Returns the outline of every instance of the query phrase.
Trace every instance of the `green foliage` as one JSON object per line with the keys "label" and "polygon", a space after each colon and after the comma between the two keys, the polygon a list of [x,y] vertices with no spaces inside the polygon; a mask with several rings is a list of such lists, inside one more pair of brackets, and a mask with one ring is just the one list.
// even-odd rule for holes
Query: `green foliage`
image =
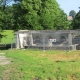
{"label": "green foliage", "polygon": [[[26,15],[23,15],[26,21],[25,21],[27,24],[27,28],[30,29],[37,30],[42,29],[46,30],[44,29],[69,29],[68,25],[67,18],[66,14],[60,9],[58,3],[54,0],[41,0],[37,1],[37,0],[32,1],[34,0],[26,1],[22,0],[22,2],[21,6],[23,10],[24,12],[24,10],[28,12],[24,13]],[[58,25],[56,24],[59,23]],[[64,24],[63,22],[64,20]],[[60,28],[61,27],[63,28]]]}
{"label": "green foliage", "polygon": [[[67,20],[67,17],[65,13],[63,13],[65,12],[61,10],[57,2],[55,1],[57,0],[22,0],[20,4],[14,4],[13,6],[9,6],[7,7],[2,11],[0,12],[5,14],[1,14],[4,16],[3,21],[0,22],[0,24],[3,29],[18,30],[22,29],[35,30],[39,30],[52,29],[50,30],[59,29],[70,29],[69,24]],[[0,18],[1,20],[1,16]]]}
{"label": "green foliage", "polygon": [[[59,7],[55,0],[47,0],[42,2],[42,7],[40,13],[39,13],[41,17],[40,18],[40,23],[43,27],[43,29],[54,29],[54,26],[55,20],[57,16],[59,11]],[[53,4],[54,4],[54,5],[53,6]]]}
{"label": "green foliage", "polygon": [[4,20],[5,16],[3,10],[2,12],[2,7],[0,7],[0,30],[1,30],[4,24]]}
{"label": "green foliage", "polygon": [[70,29],[70,23],[67,19],[66,17],[68,16],[63,12],[65,11],[61,10],[60,10],[58,14],[60,14],[56,17],[55,24],[55,29],[60,30]]}
{"label": "green foliage", "polygon": [[80,29],[80,12],[78,12],[75,17],[72,23],[73,29]]}

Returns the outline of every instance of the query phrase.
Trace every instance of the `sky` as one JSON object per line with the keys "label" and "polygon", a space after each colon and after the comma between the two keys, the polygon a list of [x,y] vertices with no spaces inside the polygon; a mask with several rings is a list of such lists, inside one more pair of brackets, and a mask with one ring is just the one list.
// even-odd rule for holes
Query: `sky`
{"label": "sky", "polygon": [[77,13],[79,10],[80,4],[80,0],[56,0],[60,6],[61,9],[64,10],[65,14],[66,12],[68,16],[70,14],[68,13],[72,10],[73,10]]}
{"label": "sky", "polygon": [[[14,4],[21,3],[17,0],[15,3],[14,0],[6,0],[7,7],[8,6],[12,6],[10,5]],[[5,4],[5,0],[4,1],[2,4],[2,5]]]}

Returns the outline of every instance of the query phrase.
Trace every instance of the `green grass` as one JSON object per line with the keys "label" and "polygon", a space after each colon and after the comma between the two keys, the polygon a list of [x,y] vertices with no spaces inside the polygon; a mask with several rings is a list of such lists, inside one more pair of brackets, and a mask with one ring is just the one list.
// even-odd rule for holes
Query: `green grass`
{"label": "green grass", "polygon": [[45,52],[37,50],[6,50],[8,51],[4,50],[6,51],[2,51],[0,52],[4,52],[7,54],[3,54],[7,57],[11,59],[11,63],[9,65],[1,66],[0,64],[0,74],[1,80],[80,80],[80,51],[73,51],[69,52],[65,51],[45,51]]}
{"label": "green grass", "polygon": [[12,30],[5,30],[1,32],[0,32],[4,37],[3,36],[0,42],[0,44],[10,44],[12,42],[12,38],[14,38],[14,31]]}

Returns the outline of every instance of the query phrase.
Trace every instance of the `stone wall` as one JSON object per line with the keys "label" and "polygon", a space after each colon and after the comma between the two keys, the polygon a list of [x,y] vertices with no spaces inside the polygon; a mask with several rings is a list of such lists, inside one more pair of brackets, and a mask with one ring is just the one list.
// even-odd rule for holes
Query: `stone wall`
{"label": "stone wall", "polygon": [[[16,33],[16,47],[19,48],[24,48],[25,46],[40,47],[46,47],[44,48],[48,47],[52,47],[54,49],[66,49],[71,48],[69,49],[74,49],[78,48],[79,49],[78,45],[80,45],[80,31],[78,30],[42,30],[34,31],[36,30],[31,31],[27,30],[21,30],[17,32]],[[56,42],[52,41],[49,40],[53,39],[52,40],[56,39]]]}

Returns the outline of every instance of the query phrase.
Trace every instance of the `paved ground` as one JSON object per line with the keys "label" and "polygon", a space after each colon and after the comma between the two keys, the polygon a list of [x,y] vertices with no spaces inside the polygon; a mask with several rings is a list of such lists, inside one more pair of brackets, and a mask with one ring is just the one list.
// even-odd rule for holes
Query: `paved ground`
{"label": "paved ground", "polygon": [[0,55],[0,65],[5,65],[10,63],[10,60],[3,55],[6,53],[0,53],[1,57]]}
{"label": "paved ground", "polygon": [[[5,70],[1,73],[0,74],[0,80],[12,80],[10,78],[10,74],[12,70],[13,69],[8,69],[10,70]],[[8,58],[4,55],[7,53],[0,53],[0,65],[6,65],[10,64],[11,60],[11,59]]]}

